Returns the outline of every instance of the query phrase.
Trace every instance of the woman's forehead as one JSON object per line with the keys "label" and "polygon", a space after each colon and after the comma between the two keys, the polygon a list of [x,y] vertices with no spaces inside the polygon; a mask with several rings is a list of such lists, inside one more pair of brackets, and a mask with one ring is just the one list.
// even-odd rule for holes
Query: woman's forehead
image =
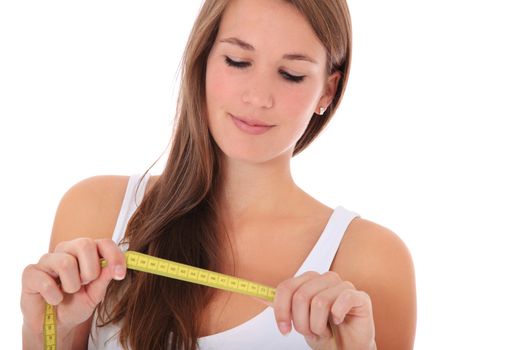
{"label": "woman's forehead", "polygon": [[230,38],[236,38],[247,44],[255,51],[264,51],[273,50],[299,53],[318,61],[325,55],[324,47],[316,35],[313,29],[305,17],[292,5],[282,0],[231,0],[228,5],[222,17],[217,39],[222,40]]}

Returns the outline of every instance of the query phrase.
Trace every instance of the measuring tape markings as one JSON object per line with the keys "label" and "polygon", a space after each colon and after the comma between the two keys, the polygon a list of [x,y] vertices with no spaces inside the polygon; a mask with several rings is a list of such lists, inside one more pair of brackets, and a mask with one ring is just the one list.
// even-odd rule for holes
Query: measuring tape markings
{"label": "measuring tape markings", "polygon": [[56,350],[56,317],[54,308],[51,304],[46,304],[44,322],[44,350]]}
{"label": "measuring tape markings", "polygon": [[[275,289],[271,287],[236,277],[164,259],[133,251],[125,251],[127,268],[170,278],[189,282],[256,297],[272,302],[275,296]],[[44,323],[44,350],[56,350],[56,315],[53,305],[46,304]],[[107,261],[101,258],[101,267],[107,266]]]}
{"label": "measuring tape markings", "polygon": [[136,252],[126,252],[127,267],[136,270],[203,285],[229,291],[261,298],[271,302],[275,296],[275,289],[270,287],[243,279],[224,274],[219,273],[188,265],[171,261]]}

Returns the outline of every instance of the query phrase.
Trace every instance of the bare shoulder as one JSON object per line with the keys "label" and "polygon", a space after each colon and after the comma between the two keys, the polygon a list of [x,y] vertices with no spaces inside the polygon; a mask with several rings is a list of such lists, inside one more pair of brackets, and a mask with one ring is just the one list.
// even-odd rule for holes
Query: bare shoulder
{"label": "bare shoulder", "polygon": [[79,237],[89,237],[94,239],[105,238],[111,238],[125,193],[127,185],[130,176],[104,175],[100,175],[87,178],[80,181],[67,190],[63,196],[58,206],[55,216],[52,231],[49,250],[52,251],[58,243],[65,240],[70,240]]}
{"label": "bare shoulder", "polygon": [[364,291],[371,297],[376,329],[376,341],[378,349],[412,349],[415,336],[416,320],[416,298],[415,275],[414,267],[410,251],[398,235],[389,229],[371,221],[359,217],[354,219],[348,227],[331,269],[337,272],[343,280],[347,280],[353,283],[357,289]]}
{"label": "bare shoulder", "polygon": [[385,227],[373,222],[357,216],[350,224],[346,231],[338,251],[334,265],[337,263],[338,269],[346,270],[348,273],[371,272],[370,270],[375,268],[381,270],[385,265],[398,264],[412,264],[411,255],[406,245],[396,233]]}

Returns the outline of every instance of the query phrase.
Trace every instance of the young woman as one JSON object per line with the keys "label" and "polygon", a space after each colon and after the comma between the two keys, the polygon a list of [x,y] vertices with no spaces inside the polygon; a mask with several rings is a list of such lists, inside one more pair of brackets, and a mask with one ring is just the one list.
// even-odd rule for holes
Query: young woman
{"label": "young woman", "polygon": [[[351,21],[345,0],[207,0],[203,4],[185,50],[176,126],[166,167],[160,176],[96,176],[79,182],[65,194],[58,207],[48,253],[24,270],[22,281],[23,342],[26,349],[42,348],[42,325],[45,302],[56,305],[59,349],[314,349],[411,349],[414,341],[416,312],[415,283],[411,257],[405,245],[393,232],[342,207],[330,208],[301,190],[291,178],[290,159],[307,147],[328,123],[338,107],[347,82],[351,53]],[[125,269],[124,249],[131,250],[259,282],[276,288],[275,300],[269,305],[251,297]],[[99,258],[107,259],[108,267],[100,268]]]}

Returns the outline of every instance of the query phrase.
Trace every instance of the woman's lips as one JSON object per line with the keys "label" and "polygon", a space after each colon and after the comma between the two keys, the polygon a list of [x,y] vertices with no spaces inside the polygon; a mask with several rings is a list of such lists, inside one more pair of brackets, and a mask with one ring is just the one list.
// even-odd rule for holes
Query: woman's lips
{"label": "woman's lips", "polygon": [[236,117],[230,114],[234,123],[240,130],[253,135],[259,135],[266,132],[267,131],[273,127],[275,125],[258,125],[255,123],[261,123],[259,122],[255,122],[253,121],[249,122],[242,119]]}

